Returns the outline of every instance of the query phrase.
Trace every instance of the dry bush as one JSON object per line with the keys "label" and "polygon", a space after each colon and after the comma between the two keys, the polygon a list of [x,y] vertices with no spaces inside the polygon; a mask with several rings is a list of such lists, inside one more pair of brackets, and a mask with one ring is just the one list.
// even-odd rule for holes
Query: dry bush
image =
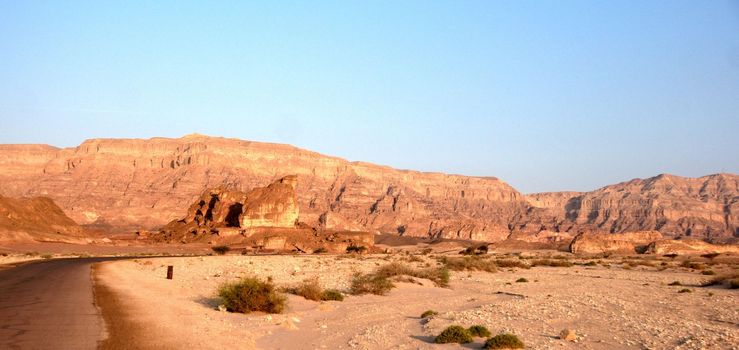
{"label": "dry bush", "polygon": [[223,255],[230,251],[230,247],[226,245],[221,245],[217,246],[214,246],[210,248],[216,253],[220,255]]}
{"label": "dry bush", "polygon": [[319,301],[322,299],[323,291],[317,278],[311,278],[305,280],[297,286],[293,287],[289,287],[283,288],[283,291],[292,294],[304,297],[306,299],[310,300]]}
{"label": "dry bush", "polygon": [[386,277],[373,274],[356,274],[352,280],[350,289],[350,293],[354,295],[372,294],[379,295],[386,295],[395,285]]}
{"label": "dry bush", "polygon": [[470,343],[473,341],[473,337],[471,333],[466,329],[460,326],[456,325],[452,325],[443,330],[434,340],[435,343],[439,344],[454,343],[458,343],[462,344],[466,343]]}
{"label": "dry bush", "polygon": [[424,318],[426,318],[438,315],[438,312],[437,312],[433,310],[428,310],[424,312],[423,312],[420,317],[423,319]]}
{"label": "dry bush", "polygon": [[437,286],[444,287],[448,286],[450,276],[449,275],[449,271],[445,268],[430,268],[416,269],[398,262],[393,262],[379,268],[374,274],[380,276],[387,278],[398,276],[407,276],[426,279],[433,281]]}
{"label": "dry bush", "polygon": [[569,267],[573,266],[573,263],[568,260],[562,259],[558,259],[554,260],[550,259],[538,259],[533,261],[532,266],[533,267],[539,266],[558,267]]}
{"label": "dry bush", "polygon": [[499,334],[494,337],[488,339],[484,344],[483,349],[520,349],[524,348],[524,343],[515,335],[508,333],[502,333],[504,334]]}
{"label": "dry bush", "polygon": [[468,256],[464,257],[442,257],[441,262],[444,265],[449,269],[455,271],[478,271],[497,272],[497,264],[494,262],[484,258],[476,256]]}
{"label": "dry bush", "polygon": [[349,253],[356,253],[361,254],[367,251],[367,247],[363,246],[359,246],[355,245],[352,244],[346,248],[346,252]]}
{"label": "dry bush", "polygon": [[525,278],[520,278],[518,279],[514,282],[521,283],[530,282]]}
{"label": "dry bush", "polygon": [[739,273],[731,273],[717,276],[706,282],[700,285],[704,287],[713,286],[724,286],[730,289],[739,289]]}
{"label": "dry bush", "polygon": [[506,259],[504,260],[496,260],[495,263],[498,267],[505,268],[511,268],[516,267],[518,268],[529,269],[531,266],[522,261],[518,260],[514,260]]}
{"label": "dry bush", "polygon": [[685,288],[680,290],[679,289],[678,293],[690,293],[693,291],[687,288]]}
{"label": "dry bush", "polygon": [[268,281],[265,282],[253,277],[248,277],[239,281],[222,285],[218,290],[218,294],[227,310],[231,312],[248,313],[255,311],[261,311],[271,313],[281,313],[284,309],[286,305],[286,298],[277,292],[273,283]]}
{"label": "dry bush", "polygon": [[343,301],[344,299],[344,295],[340,292],[338,290],[332,289],[328,289],[323,291],[321,296],[321,300],[326,301]]}
{"label": "dry bush", "polygon": [[490,337],[491,333],[485,326],[481,325],[474,325],[470,327],[469,326],[468,330],[473,337]]}
{"label": "dry bush", "polygon": [[680,267],[688,268],[690,269],[701,270],[705,268],[705,265],[700,263],[691,261],[689,260],[684,260],[680,265]]}

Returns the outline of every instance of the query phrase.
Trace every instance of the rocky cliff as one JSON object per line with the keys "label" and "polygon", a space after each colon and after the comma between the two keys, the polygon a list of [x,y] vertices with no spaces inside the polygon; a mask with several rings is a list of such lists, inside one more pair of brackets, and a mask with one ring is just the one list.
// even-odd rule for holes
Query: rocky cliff
{"label": "rocky cliff", "polygon": [[546,229],[558,231],[593,231],[613,233],[648,230],[656,230],[673,237],[688,236],[713,239],[725,237],[739,236],[739,176],[731,174],[719,174],[695,178],[687,178],[665,174],[646,179],[637,179],[605,187],[591,192],[581,193],[574,192],[537,194],[528,196],[530,203],[535,207],[518,226],[523,230],[532,230]]}
{"label": "rocky cliff", "polygon": [[[494,241],[505,239],[511,234],[531,234],[543,231],[579,233],[594,231],[612,233],[642,230],[657,230],[668,236],[727,237],[738,235],[739,212],[738,175],[723,174],[694,179],[666,175],[644,180],[634,180],[585,193],[576,192],[523,195],[501,180],[491,177],[472,177],[402,170],[327,156],[286,145],[262,143],[197,135],[190,135],[182,138],[124,139],[91,139],[72,149],[35,145],[0,145],[0,193],[7,196],[49,196],[76,222],[114,229],[156,228],[187,214],[187,209],[206,189],[220,187],[245,192],[257,187],[263,187],[289,174],[297,175],[295,204],[299,210],[299,220],[311,226],[326,229],[380,232],[404,235],[472,239]],[[253,208],[255,214],[264,209]]]}

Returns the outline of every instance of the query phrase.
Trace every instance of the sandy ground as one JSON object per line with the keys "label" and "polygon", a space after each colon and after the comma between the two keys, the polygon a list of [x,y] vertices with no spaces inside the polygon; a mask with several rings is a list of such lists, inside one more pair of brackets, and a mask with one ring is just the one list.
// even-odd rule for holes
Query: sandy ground
{"label": "sandy ground", "polygon": [[[454,344],[433,345],[433,337],[449,325],[485,325],[494,333],[511,332],[517,335],[532,349],[739,349],[739,295],[737,290],[678,286],[667,286],[670,282],[679,281],[684,285],[695,285],[709,277],[680,267],[658,272],[654,267],[640,266],[630,270],[619,267],[588,266],[505,269],[496,273],[478,272],[452,272],[451,288],[435,287],[427,281],[421,285],[401,282],[388,296],[348,296],[345,301],[313,302],[290,294],[288,311],[278,315],[255,313],[245,315],[218,311],[217,287],[225,282],[252,275],[264,278],[271,276],[278,285],[291,285],[318,275],[323,287],[347,290],[353,273],[370,271],[388,262],[388,256],[379,255],[357,259],[332,256],[224,256],[177,258],[157,258],[101,263],[96,270],[96,282],[113,292],[129,322],[134,322],[136,334],[127,335],[142,348],[176,349],[180,348],[217,349],[261,348],[266,349],[432,349],[480,348],[483,340],[462,346]],[[579,337],[577,342],[566,342],[555,337],[564,328],[575,329]],[[429,308],[441,313],[426,323],[418,316]],[[165,279],[167,265],[174,265],[174,280]],[[418,266],[436,261],[424,256],[424,262],[411,263]],[[689,288],[691,293],[677,293],[682,288]],[[530,282],[516,283],[521,276]]]}

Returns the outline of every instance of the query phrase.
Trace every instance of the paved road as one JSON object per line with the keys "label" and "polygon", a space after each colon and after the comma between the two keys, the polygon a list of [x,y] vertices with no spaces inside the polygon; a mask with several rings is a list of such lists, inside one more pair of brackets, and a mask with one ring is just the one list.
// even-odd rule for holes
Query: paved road
{"label": "paved road", "polygon": [[94,304],[90,267],[93,263],[116,258],[89,258],[85,259],[64,259],[35,262],[8,269],[0,270],[0,349],[96,349],[98,342],[105,337],[104,322]]}

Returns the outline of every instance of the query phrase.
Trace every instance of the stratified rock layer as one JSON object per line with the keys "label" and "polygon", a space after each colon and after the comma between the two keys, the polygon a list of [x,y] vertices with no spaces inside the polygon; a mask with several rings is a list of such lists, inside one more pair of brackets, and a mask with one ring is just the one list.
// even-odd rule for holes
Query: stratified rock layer
{"label": "stratified rock layer", "polygon": [[[713,239],[739,236],[739,176],[730,174],[713,175],[695,179],[664,175],[644,180],[638,179],[585,193],[566,192],[523,195],[502,181],[491,177],[472,177],[400,170],[327,156],[290,146],[194,135],[177,139],[91,139],[77,147],[60,149],[41,145],[0,145],[0,193],[7,196],[49,196],[72,218],[79,223],[114,229],[153,229],[186,215],[186,210],[206,189],[220,187],[243,192],[267,185],[289,174],[297,174],[296,201],[300,221],[322,229],[368,231],[403,235],[501,241],[513,234],[534,234],[543,231],[578,233],[585,232],[619,233],[628,231],[657,230],[668,236],[688,236]],[[253,208],[254,217],[249,225],[260,225],[262,208]],[[546,234],[541,239],[552,240],[553,235]]]}

